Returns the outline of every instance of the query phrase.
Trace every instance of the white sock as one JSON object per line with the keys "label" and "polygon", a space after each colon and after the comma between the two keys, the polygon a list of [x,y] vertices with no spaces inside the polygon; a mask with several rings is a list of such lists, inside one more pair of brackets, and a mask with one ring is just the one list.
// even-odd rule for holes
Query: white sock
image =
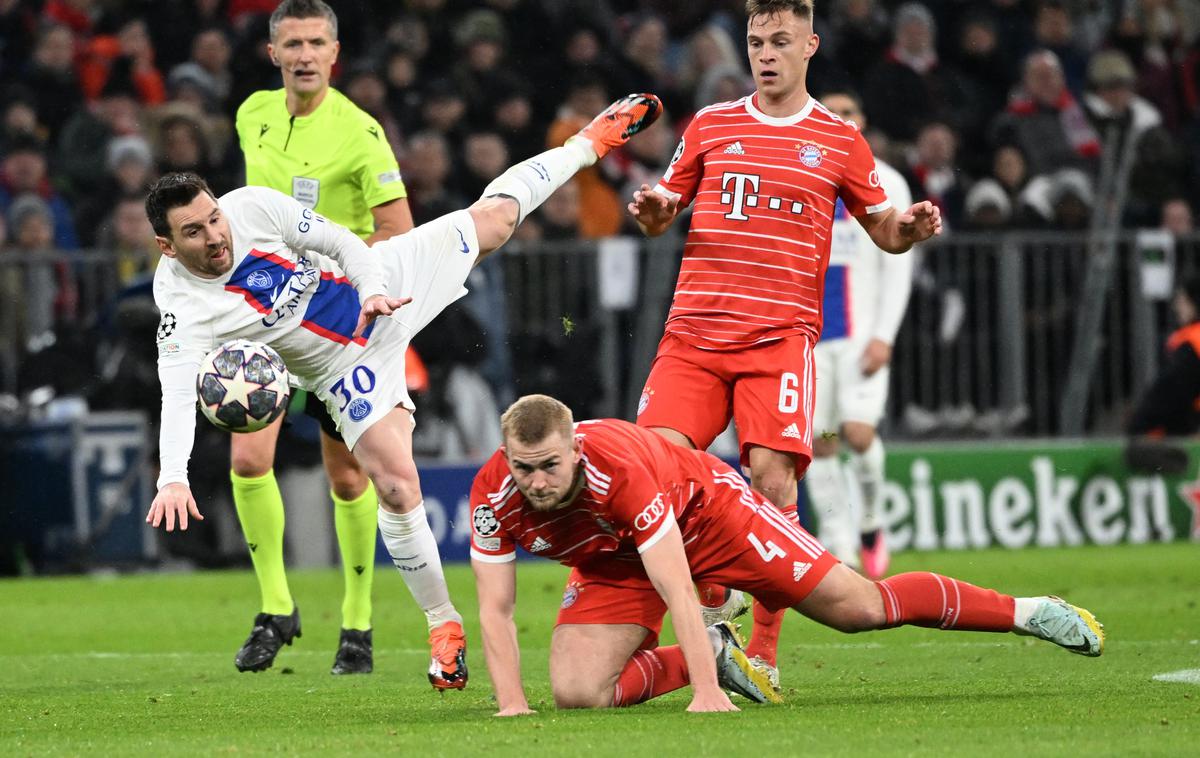
{"label": "white sock", "polygon": [[412,511],[402,514],[392,513],[380,507],[378,514],[379,530],[389,554],[413,597],[424,612],[430,629],[451,621],[463,621],[450,600],[436,541],[428,524],[423,502]]}
{"label": "white sock", "polygon": [[1043,598],[1030,598],[1016,597],[1014,605],[1014,614],[1013,631],[1020,634],[1029,634],[1028,622],[1030,618],[1043,601]]}
{"label": "white sock", "polygon": [[719,631],[711,626],[706,629],[710,643],[712,647],[714,656],[718,656],[723,648],[724,641]]}
{"label": "white sock", "polygon": [[819,524],[818,538],[835,556],[852,567],[857,567],[859,563],[859,535],[842,477],[841,465],[837,456],[814,457],[810,464],[803,480],[807,490],[811,507],[817,516]]}
{"label": "white sock", "polygon": [[876,436],[865,452],[860,454],[852,451],[850,455],[850,465],[859,485],[862,496],[863,511],[859,529],[864,533],[875,531],[880,528],[879,498],[884,478],[885,452],[880,439]]}
{"label": "white sock", "polygon": [[511,197],[517,201],[519,206],[518,224],[580,170],[594,164],[598,158],[589,140],[572,138],[563,146],[546,151],[511,167],[486,186],[481,197],[503,195]]}

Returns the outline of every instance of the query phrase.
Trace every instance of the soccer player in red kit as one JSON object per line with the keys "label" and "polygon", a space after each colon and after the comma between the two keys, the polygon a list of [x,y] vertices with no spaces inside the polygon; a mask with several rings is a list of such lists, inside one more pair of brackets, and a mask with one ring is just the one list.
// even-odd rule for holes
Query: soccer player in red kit
{"label": "soccer player in red kit", "polygon": [[[829,257],[835,204],[840,198],[882,251],[899,253],[941,231],[940,211],[927,200],[904,210],[892,208],[879,180],[871,150],[857,128],[826,109],[806,92],[806,72],[820,40],[813,32],[812,0],[747,0],[748,56],[757,87],[754,95],[701,109],[686,129],[668,170],[655,188],[643,185],[627,208],[647,236],[661,235],[689,203],[694,205],[672,309],[638,407],[637,425],[656,431],[680,445],[705,450],[733,417],[738,431],[741,463],[749,468],[752,487],[795,520],[798,481],[811,461],[815,372],[812,349],[821,332],[824,277]],[[777,682],[776,649],[781,616],[757,607],[749,655],[759,659]],[[699,591],[710,618],[735,616],[744,610],[741,597],[718,586],[700,584]]]}
{"label": "soccer player in red kit", "polygon": [[[1023,633],[1036,636],[1087,656],[1102,654],[1104,631],[1092,614],[1053,597],[1016,598],[928,572],[899,574],[876,584],[838,562],[818,541],[747,486],[740,475],[714,455],[670,443],[662,436],[615,418],[574,423],[569,408],[551,397],[531,394],[516,401],[500,419],[504,445],[479,471],[472,487],[472,565],[477,584],[483,642],[500,716],[530,713],[521,679],[519,649],[513,615],[516,593],[516,546],[572,567],[551,642],[550,679],[557,707],[600,707],[632,705],[693,683],[692,712],[737,710],[719,688],[729,688],[759,702],[777,700],[764,676],[750,665],[727,621],[705,630],[692,580],[715,582],[747,591],[773,613],[791,607],[819,622],[849,633],[908,624],[946,629]],[[670,610],[679,645],[663,647],[657,644],[665,610]]]}

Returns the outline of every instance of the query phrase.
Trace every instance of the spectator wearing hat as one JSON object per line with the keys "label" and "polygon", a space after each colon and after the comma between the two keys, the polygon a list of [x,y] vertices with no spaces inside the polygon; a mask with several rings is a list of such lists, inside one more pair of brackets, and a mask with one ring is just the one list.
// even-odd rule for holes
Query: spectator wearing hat
{"label": "spectator wearing hat", "polygon": [[[51,223],[51,244],[60,249],[74,249],[79,246],[70,204],[52,187],[47,170],[47,159],[42,142],[30,135],[18,135],[9,142],[7,152],[0,167],[0,212],[7,212],[17,197],[22,195],[35,196],[41,199],[46,206]],[[16,229],[10,217],[10,231],[15,238]]]}
{"label": "spectator wearing hat", "polygon": [[127,195],[143,197],[157,175],[151,147],[145,139],[137,134],[114,138],[108,145],[101,188],[84,196],[76,203],[75,220],[82,247],[104,246],[102,237],[104,224],[119,199]]}
{"label": "spectator wearing hat", "polygon": [[976,182],[967,193],[964,202],[963,228],[968,231],[994,231],[1007,228],[1012,220],[1012,203],[1004,189],[995,179],[988,177]]}

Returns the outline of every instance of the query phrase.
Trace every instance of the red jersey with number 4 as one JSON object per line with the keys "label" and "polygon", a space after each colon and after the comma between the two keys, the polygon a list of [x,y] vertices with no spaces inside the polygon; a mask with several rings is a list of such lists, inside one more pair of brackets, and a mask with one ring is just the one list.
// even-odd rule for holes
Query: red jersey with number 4
{"label": "red jersey with number 4", "polygon": [[[586,566],[598,560],[624,562],[631,572],[641,572],[640,554],[655,544],[677,523],[687,544],[696,538],[700,519],[694,518],[696,509],[712,499],[715,473],[740,477],[718,458],[670,443],[662,436],[619,419],[602,419],[577,423],[575,432],[583,453],[580,466],[584,486],[576,499],[565,508],[541,512],[530,507],[511,476],[503,452],[498,450],[476,475],[471,494],[472,516],[471,557],[488,563],[514,560],[516,544],[529,552],[571,566]],[[620,571],[614,563],[605,571]]]}
{"label": "red jersey with number 4", "polygon": [[732,350],[801,333],[816,341],[822,329],[821,305],[836,201],[840,196],[853,216],[886,210],[891,205],[880,184],[871,150],[855,126],[830,112],[811,98],[800,112],[785,118],[767,116],[756,107],[756,95],[702,109],[687,127],[670,165],[654,191],[679,198],[680,209],[695,202],[680,273],[666,331],[704,349]]}

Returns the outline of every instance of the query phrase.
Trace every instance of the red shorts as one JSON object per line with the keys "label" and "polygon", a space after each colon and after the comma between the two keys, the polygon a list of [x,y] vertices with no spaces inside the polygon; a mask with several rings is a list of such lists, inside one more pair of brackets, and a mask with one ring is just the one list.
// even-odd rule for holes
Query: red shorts
{"label": "red shorts", "polygon": [[796,461],[797,477],[802,476],[812,458],[812,421],[815,392],[815,371],[811,339],[802,334],[737,351],[714,351],[695,348],[670,332],[663,337],[639,402],[637,424],[644,428],[659,427],[671,428],[687,436],[696,448],[706,450],[733,418],[737,427],[742,465],[748,465],[748,449],[754,445],[791,454]]}
{"label": "red shorts", "polygon": [[[731,495],[711,504],[693,518],[702,519],[699,537],[687,546],[693,581],[711,582],[748,592],[771,612],[798,605],[838,562],[818,541],[747,487],[740,493],[730,487]],[[644,647],[655,646],[667,606],[643,571],[630,571],[628,565],[601,564],[571,569],[556,624],[637,624],[650,631]]]}

